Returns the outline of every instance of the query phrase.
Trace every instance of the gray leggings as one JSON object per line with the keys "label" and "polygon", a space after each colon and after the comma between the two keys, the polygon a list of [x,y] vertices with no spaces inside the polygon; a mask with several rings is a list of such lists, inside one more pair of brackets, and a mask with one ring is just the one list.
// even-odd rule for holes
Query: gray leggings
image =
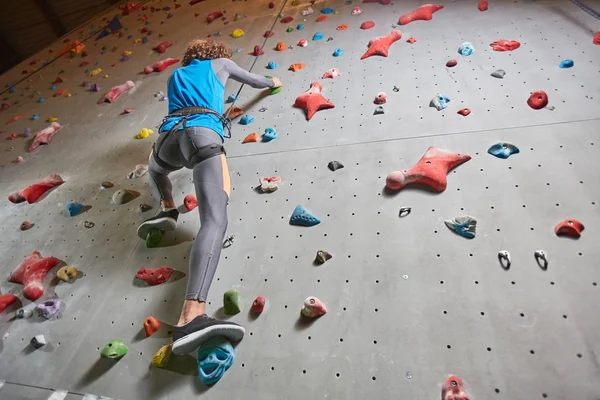
{"label": "gray leggings", "polygon": [[[200,229],[191,249],[186,300],[197,300],[205,302],[218,264],[224,237],[227,227],[227,207],[230,191],[230,179],[226,159],[224,154],[197,161],[196,165],[192,165],[191,159],[196,153],[196,149],[213,144],[222,145],[223,141],[220,135],[208,128],[192,127],[170,133],[165,132],[161,133],[158,139],[160,145],[158,157],[164,162],[177,169],[185,167],[193,170],[193,179],[197,198],[201,224]],[[169,171],[163,168],[151,157],[149,164],[150,185],[155,194],[162,200],[172,200],[172,186],[168,177]]]}

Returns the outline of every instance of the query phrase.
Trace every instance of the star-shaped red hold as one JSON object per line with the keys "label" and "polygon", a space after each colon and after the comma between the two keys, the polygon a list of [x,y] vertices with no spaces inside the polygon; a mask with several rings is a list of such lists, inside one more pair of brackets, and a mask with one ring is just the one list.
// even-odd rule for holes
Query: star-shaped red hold
{"label": "star-shaped red hold", "polygon": [[447,175],[450,170],[470,160],[472,157],[466,154],[453,153],[434,147],[429,147],[418,163],[406,170],[395,171],[389,174],[386,179],[386,187],[391,190],[399,190],[410,184],[422,184],[430,187],[437,192],[441,192],[445,190],[447,186]]}
{"label": "star-shaped red hold", "polygon": [[390,34],[372,39],[368,45],[368,49],[363,55],[360,60],[362,60],[371,56],[376,55],[387,57],[389,48],[393,43],[401,39],[401,32],[397,30],[393,30]]}
{"label": "star-shaped red hold", "polygon": [[428,21],[432,19],[432,14],[445,7],[443,5],[428,4],[421,6],[410,13],[402,15],[399,20],[399,25],[406,25],[414,21],[423,20]]}
{"label": "star-shaped red hold", "polygon": [[331,103],[321,94],[322,90],[322,85],[318,82],[312,82],[309,90],[300,96],[295,100],[295,107],[297,107],[305,109],[307,114],[305,119],[309,120],[313,117],[316,112],[323,109],[327,109],[334,108],[334,104]]}

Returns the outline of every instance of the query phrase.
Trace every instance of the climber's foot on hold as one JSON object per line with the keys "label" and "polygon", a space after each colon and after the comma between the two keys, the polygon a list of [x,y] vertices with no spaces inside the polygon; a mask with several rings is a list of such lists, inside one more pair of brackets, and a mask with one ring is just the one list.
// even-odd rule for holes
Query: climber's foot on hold
{"label": "climber's foot on hold", "polygon": [[146,240],[148,235],[152,230],[167,231],[172,231],[176,229],[179,213],[176,209],[172,209],[167,211],[162,211],[156,216],[145,221],[138,227],[137,232],[138,236],[143,240]]}
{"label": "climber's foot on hold", "polygon": [[204,313],[186,324],[173,327],[173,346],[172,350],[174,354],[180,355],[189,353],[197,349],[202,343],[215,336],[223,336],[232,341],[239,341],[243,338],[245,331],[243,327],[232,322],[224,321],[219,321],[209,317]]}

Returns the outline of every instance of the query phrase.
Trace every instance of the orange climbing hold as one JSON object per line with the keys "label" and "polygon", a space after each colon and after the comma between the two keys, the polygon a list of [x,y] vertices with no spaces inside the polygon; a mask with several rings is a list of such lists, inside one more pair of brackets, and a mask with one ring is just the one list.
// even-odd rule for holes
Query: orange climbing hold
{"label": "orange climbing hold", "polygon": [[466,117],[467,116],[471,113],[471,110],[468,108],[462,108],[464,109],[460,109],[457,113],[461,115]]}
{"label": "orange climbing hold", "polygon": [[158,331],[161,325],[160,321],[159,321],[155,318],[151,316],[148,316],[144,321],[144,328],[146,337],[150,337],[151,336]]}
{"label": "orange climbing hold", "polygon": [[580,221],[573,219],[567,219],[556,225],[554,229],[557,236],[567,236],[575,238],[579,238],[581,235],[581,233],[584,229],[584,225]]}
{"label": "orange climbing hold", "polygon": [[305,66],[305,64],[297,63],[299,64],[293,64],[289,67],[289,71],[290,70],[294,72],[298,72],[297,71],[304,68]]}
{"label": "orange climbing hold", "polygon": [[249,134],[244,138],[242,143],[246,143],[257,142],[259,141],[259,135],[255,132]]}
{"label": "orange climbing hold", "polygon": [[53,94],[53,97],[57,97],[62,96],[68,93],[68,90],[67,89],[63,89],[59,91],[58,91]]}
{"label": "orange climbing hold", "polygon": [[342,24],[340,25],[335,29],[340,30],[346,30],[348,29],[348,25],[346,24]]}
{"label": "orange climbing hold", "polygon": [[372,39],[368,45],[368,49],[361,58],[361,60],[365,59],[374,55],[378,55],[380,56],[387,57],[389,48],[393,43],[401,39],[401,32],[397,30],[393,30],[390,34]]}
{"label": "orange climbing hold", "polygon": [[327,20],[328,18],[328,16],[324,15],[319,16],[316,20],[318,22],[323,22]]}
{"label": "orange climbing hold", "polygon": [[444,8],[444,5],[426,4],[407,14],[401,16],[399,20],[399,25],[406,25],[412,22],[420,20],[424,20],[428,21],[432,19],[432,14]]}
{"label": "orange climbing hold", "polygon": [[278,42],[276,45],[275,50],[278,51],[283,51],[289,48],[287,46],[286,44],[282,42]]}
{"label": "orange climbing hold", "polygon": [[22,115],[18,115],[12,118],[8,121],[7,120],[6,124],[10,124],[13,123],[22,118]]}

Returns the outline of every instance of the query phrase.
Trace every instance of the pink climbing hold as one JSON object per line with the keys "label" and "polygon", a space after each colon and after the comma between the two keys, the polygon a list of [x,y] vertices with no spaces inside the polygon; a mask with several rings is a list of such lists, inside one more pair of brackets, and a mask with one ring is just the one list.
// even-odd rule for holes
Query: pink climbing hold
{"label": "pink climbing hold", "polygon": [[305,39],[300,39],[297,45],[301,47],[306,47],[308,45],[308,41]]}
{"label": "pink climbing hold", "polygon": [[181,60],[172,58],[167,58],[167,59],[160,61],[157,62],[152,65],[145,67],[144,72],[146,74],[150,74],[153,72],[162,72],[167,68],[172,65],[177,63]]}
{"label": "pink climbing hold", "polygon": [[15,163],[17,163],[18,164],[23,162],[24,160],[25,159],[21,156],[19,156],[15,159]]}
{"label": "pink climbing hold", "polygon": [[306,112],[306,119],[309,120],[313,117],[316,112],[323,109],[328,109],[336,107],[331,103],[321,94],[322,90],[322,86],[320,82],[312,82],[309,90],[300,96],[295,100],[295,107],[303,108]]}
{"label": "pink climbing hold", "polygon": [[123,94],[133,88],[136,85],[131,81],[126,81],[124,84],[114,87],[108,92],[99,100],[97,104],[101,104],[105,102],[113,103],[115,101]]}
{"label": "pink climbing hold", "polygon": [[8,306],[14,303],[17,299],[17,297],[11,294],[0,294],[0,313],[4,311]]}
{"label": "pink climbing hold", "polygon": [[43,280],[46,274],[53,268],[61,262],[58,258],[50,257],[42,258],[40,253],[35,250],[32,254],[25,258],[21,264],[10,274],[8,281],[14,283],[19,283],[24,285],[23,293],[26,298],[31,301],[35,301],[41,297],[44,293]]}
{"label": "pink climbing hold", "polygon": [[459,377],[455,376],[449,376],[442,385],[441,400],[470,400],[470,398],[465,391],[464,386],[462,381]]}
{"label": "pink climbing hold", "polygon": [[321,316],[327,313],[327,307],[316,297],[312,296],[305,299],[301,312],[305,317],[313,318]]}
{"label": "pink climbing hold", "polygon": [[10,193],[8,196],[9,201],[13,203],[20,203],[26,201],[30,204],[34,203],[43,195],[48,191],[63,184],[65,181],[57,174],[53,174],[46,177],[37,183],[29,186],[23,190]]}
{"label": "pink climbing hold", "polygon": [[252,312],[256,314],[259,314],[263,312],[266,302],[266,298],[263,296],[258,296],[253,302],[251,308]]}
{"label": "pink climbing hold", "polygon": [[387,97],[386,93],[382,92],[381,92],[377,94],[374,101],[375,104],[385,104],[387,101]]}
{"label": "pink climbing hold", "polygon": [[192,194],[189,194],[185,196],[184,201],[184,205],[187,210],[187,211],[191,211],[197,207],[197,200],[196,196]]}
{"label": "pink climbing hold", "polygon": [[361,60],[365,59],[374,55],[378,55],[380,56],[387,57],[389,48],[393,43],[401,39],[401,32],[397,30],[393,30],[391,33],[386,36],[378,37],[371,40],[368,45],[368,49],[361,58]]}
{"label": "pink climbing hold", "polygon": [[447,186],[447,175],[450,170],[472,159],[468,154],[453,153],[434,147],[429,147],[418,163],[406,170],[395,171],[389,174],[386,179],[386,187],[391,190],[399,190],[410,184],[422,184],[430,187],[437,192],[441,192],[445,190]]}
{"label": "pink climbing hold", "polygon": [[222,17],[223,16],[223,12],[219,10],[218,10],[211,12],[207,17],[207,23],[211,23],[215,20]]}
{"label": "pink climbing hold", "polygon": [[513,40],[498,40],[491,43],[490,44],[494,51],[511,51],[519,48],[520,46],[520,42]]}
{"label": "pink climbing hold", "polygon": [[338,68],[332,68],[328,70],[327,70],[322,77],[322,79],[326,79],[329,78],[333,79],[337,77],[341,76],[341,74]]}
{"label": "pink climbing hold", "polygon": [[166,52],[167,48],[171,47],[173,44],[174,43],[167,41],[165,41],[161,42],[152,49],[162,54]]}
{"label": "pink climbing hold", "polygon": [[26,231],[32,228],[33,226],[33,224],[31,222],[27,221],[23,221],[20,225],[20,230],[22,231]]}
{"label": "pink climbing hold", "polygon": [[434,13],[445,7],[443,5],[427,4],[422,6],[421,6],[410,13],[401,16],[398,23],[401,25],[406,25],[412,22],[420,20],[430,21],[432,18],[433,13]]}
{"label": "pink climbing hold", "polygon": [[488,0],[481,0],[478,5],[479,12],[480,11],[484,11],[488,10]]}
{"label": "pink climbing hold", "polygon": [[360,29],[367,30],[372,28],[376,25],[375,24],[374,22],[369,20],[370,21],[366,21],[361,24]]}
{"label": "pink climbing hold", "polygon": [[60,124],[56,122],[52,122],[48,127],[38,132],[35,137],[31,145],[28,150],[28,152],[32,152],[40,146],[44,145],[48,145],[55,134],[61,128]]}
{"label": "pink climbing hold", "polygon": [[175,271],[171,268],[167,267],[162,267],[154,269],[147,269],[143,267],[136,273],[136,277],[146,282],[148,285],[153,286],[161,284],[167,282],[173,273]]}

